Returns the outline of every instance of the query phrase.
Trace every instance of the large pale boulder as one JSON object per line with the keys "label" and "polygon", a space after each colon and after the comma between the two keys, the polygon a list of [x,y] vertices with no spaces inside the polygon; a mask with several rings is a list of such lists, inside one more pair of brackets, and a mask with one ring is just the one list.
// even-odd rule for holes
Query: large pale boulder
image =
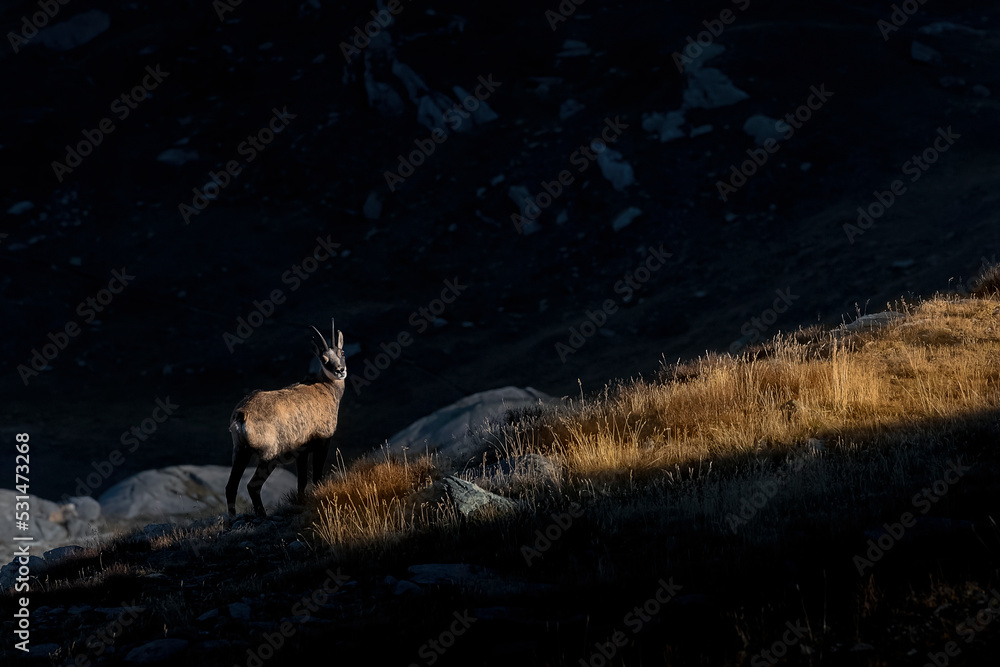
{"label": "large pale boulder", "polygon": [[531,387],[521,388],[510,386],[475,393],[440,409],[418,420],[389,439],[389,450],[401,453],[406,447],[413,455],[425,451],[438,452],[450,458],[457,460],[475,455],[472,434],[482,429],[490,421],[502,417],[508,410],[535,406],[551,397]]}
{"label": "large pale boulder", "polygon": [[[229,466],[204,465],[180,465],[144,471],[125,480],[108,489],[99,499],[104,517],[110,520],[134,519],[144,517],[161,519],[179,518],[208,511],[223,511],[225,507],[225,489],[230,473]],[[272,507],[280,502],[285,495],[296,488],[296,474],[279,467],[269,477],[262,489],[262,501],[266,507]],[[240,494],[245,497],[247,484],[256,466],[250,466],[245,472],[240,485]]]}

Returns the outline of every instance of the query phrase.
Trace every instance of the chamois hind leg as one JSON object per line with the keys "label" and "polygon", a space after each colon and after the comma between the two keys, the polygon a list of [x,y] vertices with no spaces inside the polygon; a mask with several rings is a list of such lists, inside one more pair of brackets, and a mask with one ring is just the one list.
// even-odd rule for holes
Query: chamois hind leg
{"label": "chamois hind leg", "polygon": [[267,461],[262,459],[258,463],[257,468],[247,487],[256,515],[261,518],[266,518],[266,513],[261,498],[261,488],[268,477],[273,471],[278,462],[274,460]]}
{"label": "chamois hind leg", "polygon": [[235,505],[240,481],[252,455],[252,451],[249,447],[241,446],[236,443],[236,436],[234,433],[234,446],[233,463],[230,477],[226,487],[226,494],[228,513],[230,517],[235,516]]}
{"label": "chamois hind leg", "polygon": [[304,503],[304,494],[308,478],[309,447],[308,446],[300,450],[296,459],[297,477],[297,502],[300,504]]}

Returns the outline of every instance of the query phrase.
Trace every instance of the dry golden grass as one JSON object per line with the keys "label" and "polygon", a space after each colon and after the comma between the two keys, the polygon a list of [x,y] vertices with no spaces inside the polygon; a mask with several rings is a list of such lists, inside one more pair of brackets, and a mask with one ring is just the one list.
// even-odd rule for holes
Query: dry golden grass
{"label": "dry golden grass", "polygon": [[[716,532],[725,531],[724,518],[769,480],[790,470],[792,456],[814,462],[808,468],[796,471],[788,493],[770,503],[769,512],[808,512],[815,521],[843,518],[844,497],[857,503],[857,519],[865,522],[864,510],[895,494],[906,494],[915,478],[941,462],[930,455],[948,429],[960,429],[967,419],[997,408],[1000,396],[1000,302],[992,298],[937,297],[915,306],[902,304],[903,315],[882,326],[855,329],[842,327],[825,333],[816,327],[776,338],[740,355],[710,354],[688,362],[662,367],[659,380],[617,382],[595,398],[575,400],[523,414],[482,438],[502,458],[534,453],[544,455],[561,470],[562,479],[540,476],[536,485],[571,499],[609,497],[592,516],[611,534],[634,520],[652,529],[675,520],[693,521]],[[427,522],[437,520],[419,500],[430,476],[446,473],[441,462],[426,458],[409,464],[385,458],[364,460],[340,471],[316,493],[316,534],[330,546],[362,545],[386,549]],[[789,529],[786,517],[763,523],[745,538],[761,544]],[[525,498],[523,475],[515,489],[492,483],[492,491]]]}
{"label": "dry golden grass", "polygon": [[442,510],[420,501],[420,492],[429,486],[438,474],[436,461],[426,454],[412,462],[398,459],[384,452],[357,460],[348,468],[341,462],[331,477],[317,486],[311,496],[310,505],[317,517],[312,530],[318,538],[335,549],[344,548],[355,550],[380,550],[391,546],[429,521],[432,515],[443,519]]}

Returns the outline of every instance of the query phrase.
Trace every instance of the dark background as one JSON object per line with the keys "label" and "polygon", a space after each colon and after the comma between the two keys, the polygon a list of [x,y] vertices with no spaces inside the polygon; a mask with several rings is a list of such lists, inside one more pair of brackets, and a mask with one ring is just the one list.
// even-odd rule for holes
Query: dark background
{"label": "dark background", "polygon": [[[361,58],[346,66],[338,45],[368,20],[376,2],[241,3],[221,21],[210,2],[102,3],[69,0],[52,23],[97,7],[110,14],[111,28],[79,48],[58,53],[34,41],[15,54],[6,39],[0,50],[4,94],[0,132],[4,185],[0,213],[25,200],[34,208],[2,217],[0,438],[32,434],[32,492],[57,498],[118,448],[121,434],[151,415],[160,397],[181,406],[92,495],[142,469],[182,463],[230,463],[229,411],[250,389],[281,387],[303,378],[311,357],[308,324],[327,332],[331,315],[359,351],[348,360],[352,375],[403,331],[414,335],[414,342],[360,394],[348,388],[335,441],[347,458],[369,450],[420,416],[473,392],[507,385],[532,386],[559,397],[599,390],[611,378],[652,377],[660,362],[730,348],[746,322],[771,306],[778,288],[800,297],[764,334],[879,310],[898,296],[926,295],[966,279],[996,253],[1000,82],[1000,13],[994,3],[929,1],[886,41],[875,24],[891,15],[890,2],[752,2],[744,13],[728,2],[585,2],[553,32],[544,14],[559,3],[409,1],[390,30],[399,60],[413,68],[433,91],[474,90],[479,75],[503,82],[487,102],[500,119],[450,137],[393,193],[382,175],[429,135],[408,99],[402,116],[383,118],[367,103]],[[664,143],[642,128],[643,114],[679,108],[684,82],[671,57],[725,7],[738,15],[717,40],[727,51],[710,61],[751,97],[733,106],[688,112],[689,127],[712,124],[711,133]],[[540,232],[520,236],[511,222],[510,185],[524,185],[534,194],[568,165],[568,156],[616,116],[629,126],[614,146],[634,168],[636,183],[620,193],[591,165],[539,219]],[[726,203],[714,185],[755,146],[742,124],[755,113],[780,118],[806,101],[811,87],[823,85],[835,95]],[[187,226],[177,211],[271,116],[285,106],[296,118]],[[157,66],[170,75],[60,183],[50,166],[111,113],[110,104]],[[850,244],[842,227],[899,177],[909,189],[866,233]],[[609,297],[621,308],[564,364],[554,346]],[[626,305],[613,285],[661,244],[674,255]],[[26,387],[16,370],[71,320],[83,329]],[[222,338],[276,288],[288,299],[232,354]],[[962,137],[914,184],[901,174],[902,165],[949,126]],[[408,318],[456,278],[468,287],[443,314],[443,324],[418,334]],[[281,277],[328,235],[342,250],[293,292]],[[136,279],[89,325],[75,310],[124,266]],[[0,18],[4,33],[17,30],[35,3],[4,3]],[[197,158],[177,167],[156,159],[170,147],[197,151]],[[909,53],[914,38],[942,54],[937,63],[916,62]],[[611,223],[629,205],[644,213],[617,233]],[[566,39],[586,42],[589,55],[559,58]],[[919,35],[916,30],[938,21],[972,28]],[[373,191],[383,204],[378,219],[365,218],[362,208]],[[585,107],[561,121],[559,107],[570,97]],[[13,454],[4,458],[4,479],[12,479]],[[404,96],[395,77],[378,74]]]}

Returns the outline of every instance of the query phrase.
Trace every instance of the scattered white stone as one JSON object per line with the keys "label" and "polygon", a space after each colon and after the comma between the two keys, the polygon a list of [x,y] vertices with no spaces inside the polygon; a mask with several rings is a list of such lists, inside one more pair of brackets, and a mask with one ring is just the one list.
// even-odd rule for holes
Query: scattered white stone
{"label": "scattered white stone", "polygon": [[382,210],[382,201],[379,195],[375,191],[371,191],[368,196],[363,207],[363,214],[366,219],[372,220],[376,220],[380,217]]}
{"label": "scattered white stone", "polygon": [[193,150],[177,148],[170,148],[160,153],[156,159],[161,162],[175,166],[181,166],[191,161],[199,159],[199,155],[197,151]]}
{"label": "scattered white stone", "polygon": [[489,106],[485,100],[480,100],[466,91],[466,90],[456,85],[452,89],[464,109],[467,101],[470,108],[475,103],[479,104],[474,109],[468,112],[475,124],[480,125],[485,124],[498,119],[499,117]]}
{"label": "scattered white stone", "polygon": [[19,215],[34,208],[33,202],[26,200],[13,204],[6,212],[11,215]]}
{"label": "scattered white stone", "polygon": [[402,82],[412,103],[418,104],[421,97],[429,93],[430,91],[426,84],[411,67],[400,62],[396,59],[393,59],[391,70],[394,75]]}
{"label": "scattered white stone", "polygon": [[683,106],[687,109],[699,108],[712,109],[732,105],[749,98],[748,94],[735,86],[728,76],[720,70],[713,68],[700,68],[692,70],[689,65],[686,71],[688,85],[683,94]]}
{"label": "scattered white stone", "polygon": [[642,210],[636,207],[630,206],[616,217],[612,224],[613,230],[616,232],[626,227],[637,217],[642,214]]}
{"label": "scattered white stone", "polygon": [[942,62],[942,57],[940,53],[931,47],[922,43],[914,40],[911,45],[911,56],[915,61],[931,64],[936,64]]}
{"label": "scattered white stone", "polygon": [[692,129],[689,134],[690,138],[693,138],[712,132],[714,128],[710,123],[705,125],[699,126]]}
{"label": "scattered white stone", "polygon": [[669,112],[665,115],[655,112],[644,114],[642,124],[643,129],[649,132],[658,133],[660,141],[664,143],[671,140],[685,137],[687,135],[680,129],[685,123],[685,112],[681,110]]}
{"label": "scattered white stone", "polygon": [[591,50],[583,41],[566,39],[564,43],[561,52],[557,53],[557,57],[579,57],[591,54]]}
{"label": "scattered white stone", "polygon": [[140,665],[161,663],[173,658],[187,647],[189,642],[183,639],[173,638],[155,640],[132,649],[125,657],[125,664],[136,664]]}
{"label": "scattered white stone", "polygon": [[54,51],[68,51],[87,43],[105,31],[110,27],[110,16],[104,11],[94,9],[75,16],[66,21],[55,24],[39,32],[38,37],[41,43]]}
{"label": "scattered white stone", "polygon": [[974,95],[981,98],[988,98],[991,94],[990,88],[980,84],[978,84],[973,86],[971,90]]}
{"label": "scattered white stone", "polygon": [[813,165],[809,162],[804,162],[800,164],[800,169],[802,172],[806,172],[810,170],[812,166]]}
{"label": "scattered white stone", "polygon": [[597,155],[597,161],[604,176],[611,182],[614,190],[621,191],[634,183],[634,172],[632,167],[628,162],[623,160],[621,152],[605,147],[604,151],[598,152],[599,145],[595,142],[591,144],[591,148]]}
{"label": "scattered white stone", "polygon": [[559,114],[559,118],[563,121],[580,112],[586,107],[583,104],[571,98],[566,100],[560,105]]}
{"label": "scattered white stone", "polygon": [[[440,129],[446,132],[452,128],[445,118],[444,113],[450,110],[455,105],[448,97],[441,93],[431,92],[420,99],[417,112],[417,122],[432,131]],[[471,122],[466,118],[462,125],[455,129],[462,131],[471,128]]]}
{"label": "scattered white stone", "polygon": [[743,127],[744,132],[754,138],[755,142],[758,146],[762,146],[768,139],[779,140],[784,136],[785,132],[777,130],[777,126],[780,121],[761,114],[756,114],[747,119]]}
{"label": "scattered white stone", "polygon": [[975,35],[984,35],[984,31],[979,30],[962,25],[950,22],[936,22],[921,27],[916,31],[921,34],[940,34],[947,31],[955,31]]}
{"label": "scattered white stone", "polygon": [[389,83],[376,81],[372,72],[369,60],[366,56],[366,67],[364,75],[365,88],[370,106],[382,117],[393,117],[402,115],[405,110],[405,105],[401,97]]}
{"label": "scattered white stone", "polygon": [[240,602],[228,604],[230,616],[235,619],[244,620],[249,620],[251,613],[251,609],[247,604]]}

